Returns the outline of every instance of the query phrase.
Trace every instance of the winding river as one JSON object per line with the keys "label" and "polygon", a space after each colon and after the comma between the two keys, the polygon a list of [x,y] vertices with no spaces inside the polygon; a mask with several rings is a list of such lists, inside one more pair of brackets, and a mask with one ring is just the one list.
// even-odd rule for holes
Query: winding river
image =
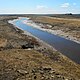
{"label": "winding river", "polygon": [[56,35],[51,34],[47,32],[34,28],[31,26],[25,25],[27,24],[22,23],[22,20],[26,19],[24,20],[28,20],[25,18],[23,18],[25,19],[21,19],[14,21],[14,24],[20,28],[30,33],[40,39],[44,41],[55,48],[57,50],[69,58],[75,62],[80,64],[80,44],[77,43],[70,40],[68,40],[64,38],[60,37]]}

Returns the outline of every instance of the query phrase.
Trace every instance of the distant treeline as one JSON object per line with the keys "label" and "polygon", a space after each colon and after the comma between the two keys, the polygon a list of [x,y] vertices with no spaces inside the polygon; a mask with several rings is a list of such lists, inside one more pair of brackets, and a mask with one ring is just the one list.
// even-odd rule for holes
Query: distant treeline
{"label": "distant treeline", "polygon": [[65,18],[80,18],[80,14],[76,14],[69,13],[65,14],[0,14],[0,16],[15,16],[20,17],[18,16],[22,17],[21,16],[23,17],[34,16],[47,16],[52,17]]}

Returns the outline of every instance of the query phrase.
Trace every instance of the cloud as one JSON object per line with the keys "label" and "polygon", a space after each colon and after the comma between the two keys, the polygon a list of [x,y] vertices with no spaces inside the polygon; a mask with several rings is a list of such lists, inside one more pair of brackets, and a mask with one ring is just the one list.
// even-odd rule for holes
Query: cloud
{"label": "cloud", "polygon": [[73,3],[74,7],[76,4],[77,3]]}
{"label": "cloud", "polygon": [[46,9],[47,7],[48,6],[39,5],[38,4],[36,8],[39,9]]}
{"label": "cloud", "polygon": [[61,5],[61,7],[66,8],[67,8],[71,5],[69,3],[65,3]]}
{"label": "cloud", "polygon": [[56,12],[54,9],[46,5],[38,5],[35,7],[35,11],[34,9],[33,13],[44,14],[52,14]]}

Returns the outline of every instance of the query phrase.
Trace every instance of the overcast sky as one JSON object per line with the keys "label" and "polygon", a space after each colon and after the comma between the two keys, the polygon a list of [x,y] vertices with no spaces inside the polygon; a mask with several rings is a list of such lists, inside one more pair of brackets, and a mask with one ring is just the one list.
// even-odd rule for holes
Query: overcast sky
{"label": "overcast sky", "polygon": [[57,14],[68,13],[72,13],[79,14],[80,12],[80,0],[0,0],[0,14],[23,14],[23,13],[27,14],[25,13],[30,14],[34,14],[32,13],[38,14],[36,13],[41,14]]}

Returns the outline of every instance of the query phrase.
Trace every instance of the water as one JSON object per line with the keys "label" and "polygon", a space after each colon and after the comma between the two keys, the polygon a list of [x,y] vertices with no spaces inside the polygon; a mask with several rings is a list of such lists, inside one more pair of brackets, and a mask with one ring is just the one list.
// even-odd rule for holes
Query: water
{"label": "water", "polygon": [[47,32],[34,28],[25,24],[20,21],[24,20],[26,19],[20,19],[22,20],[18,20],[15,22],[16,23],[14,24],[22,29],[27,31],[33,35],[44,41],[55,48],[56,49],[60,52],[65,55],[69,58],[75,62],[80,64],[80,44],[77,43],[66,39],[58,36],[56,35],[51,34]]}

